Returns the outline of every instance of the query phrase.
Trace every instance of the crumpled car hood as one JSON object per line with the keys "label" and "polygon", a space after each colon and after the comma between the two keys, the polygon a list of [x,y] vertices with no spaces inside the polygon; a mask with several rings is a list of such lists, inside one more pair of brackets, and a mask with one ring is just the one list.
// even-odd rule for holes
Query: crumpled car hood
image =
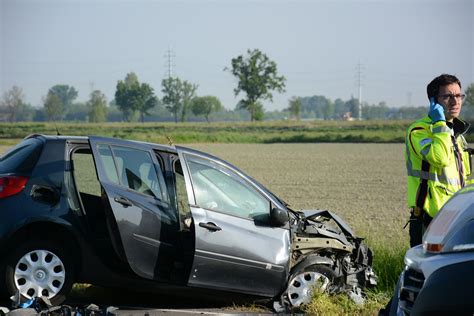
{"label": "crumpled car hood", "polygon": [[322,216],[328,218],[332,218],[340,227],[342,229],[346,232],[345,233],[353,237],[355,237],[355,235],[353,231],[345,222],[345,221],[336,214],[328,210],[323,210],[315,209],[313,210],[301,210],[297,212],[302,213],[303,213],[306,219],[308,219],[315,220],[318,216]]}

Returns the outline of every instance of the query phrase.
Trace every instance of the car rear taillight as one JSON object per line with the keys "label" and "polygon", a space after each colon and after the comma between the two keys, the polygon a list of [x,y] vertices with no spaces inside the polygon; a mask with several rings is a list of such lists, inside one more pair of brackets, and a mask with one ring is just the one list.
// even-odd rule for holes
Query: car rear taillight
{"label": "car rear taillight", "polygon": [[15,176],[0,176],[0,198],[5,198],[16,194],[22,191],[27,183],[28,179],[27,177]]}

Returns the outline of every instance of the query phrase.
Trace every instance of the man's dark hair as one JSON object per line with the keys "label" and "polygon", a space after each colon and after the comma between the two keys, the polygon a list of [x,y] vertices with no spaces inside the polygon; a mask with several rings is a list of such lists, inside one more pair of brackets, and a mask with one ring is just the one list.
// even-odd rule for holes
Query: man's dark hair
{"label": "man's dark hair", "polygon": [[433,79],[427,86],[427,90],[428,100],[432,97],[437,97],[439,92],[440,87],[443,86],[451,84],[458,84],[461,89],[461,83],[459,79],[456,76],[447,74],[443,74]]}

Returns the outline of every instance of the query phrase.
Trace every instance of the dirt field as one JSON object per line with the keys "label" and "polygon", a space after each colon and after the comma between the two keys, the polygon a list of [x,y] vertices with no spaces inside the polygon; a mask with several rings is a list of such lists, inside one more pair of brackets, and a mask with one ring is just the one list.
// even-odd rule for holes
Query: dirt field
{"label": "dirt field", "polygon": [[[269,188],[273,192],[286,201],[295,209],[308,209],[315,208],[332,210],[344,218],[359,235],[364,236],[373,241],[407,242],[408,232],[401,229],[406,222],[408,212],[405,205],[406,187],[406,180],[403,154],[404,144],[319,144],[195,144],[189,146],[218,156],[234,164]],[[0,152],[6,151],[7,146],[0,146]]]}

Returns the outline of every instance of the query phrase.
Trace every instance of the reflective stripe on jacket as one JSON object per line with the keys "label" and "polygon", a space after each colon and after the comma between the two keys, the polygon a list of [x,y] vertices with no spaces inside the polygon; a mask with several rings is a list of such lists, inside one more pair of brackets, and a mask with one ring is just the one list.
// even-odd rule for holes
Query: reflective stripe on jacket
{"label": "reflective stripe on jacket", "polygon": [[445,202],[458,190],[464,186],[470,173],[470,160],[466,142],[463,135],[469,128],[469,123],[454,118],[453,123],[447,123],[443,121],[433,123],[428,115],[412,124],[407,130],[405,155],[408,178],[408,204],[409,208],[417,206],[426,211],[433,218]]}

